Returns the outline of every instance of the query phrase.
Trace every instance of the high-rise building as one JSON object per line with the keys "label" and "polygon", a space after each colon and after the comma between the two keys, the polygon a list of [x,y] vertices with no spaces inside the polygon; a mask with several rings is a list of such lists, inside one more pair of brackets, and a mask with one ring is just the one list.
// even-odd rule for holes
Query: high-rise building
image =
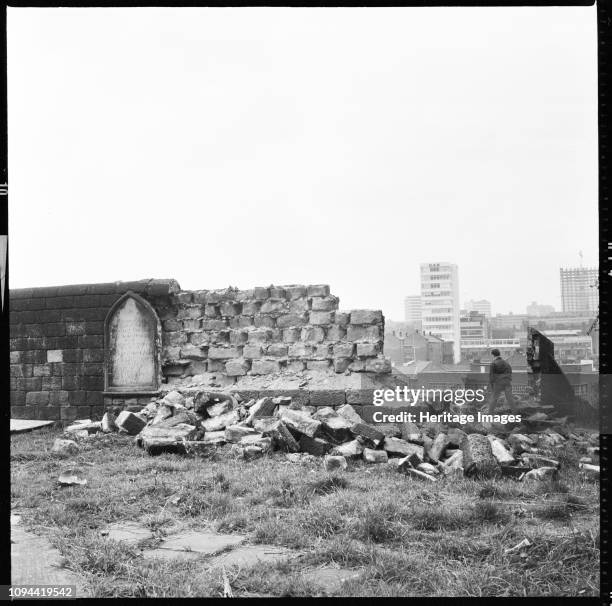
{"label": "high-rise building", "polygon": [[482,299],[483,300],[470,300],[465,303],[465,308],[466,312],[477,312],[483,314],[488,320],[491,316],[491,305],[490,301]]}
{"label": "high-rise building", "polygon": [[560,275],[561,292],[562,304],[562,311],[566,312],[571,311],[596,311],[598,306],[598,289],[595,287],[598,279],[598,270],[595,268],[560,268]]}
{"label": "high-rise building", "polygon": [[405,297],[405,322],[410,324],[414,329],[421,329],[422,310],[421,295],[416,295],[414,296],[409,296]]}
{"label": "high-rise building", "polygon": [[459,363],[461,358],[460,339],[460,314],[458,268],[456,264],[444,262],[421,264],[421,288],[422,326],[423,332],[432,334],[444,340],[453,342],[453,354],[455,363]]}

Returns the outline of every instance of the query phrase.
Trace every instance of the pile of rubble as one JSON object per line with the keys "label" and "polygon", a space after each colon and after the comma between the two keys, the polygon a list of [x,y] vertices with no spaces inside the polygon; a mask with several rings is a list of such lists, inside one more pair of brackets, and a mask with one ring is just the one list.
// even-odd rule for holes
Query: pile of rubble
{"label": "pile of rubble", "polygon": [[[210,454],[227,444],[231,455],[249,460],[272,451],[285,451],[294,462],[304,456],[324,457],[325,469],[346,469],[349,460],[359,459],[372,464],[386,463],[409,475],[429,481],[448,476],[461,476],[482,478],[506,476],[522,479],[541,479],[557,476],[560,463],[546,455],[551,448],[572,442],[584,456],[579,463],[586,474],[599,475],[597,435],[584,432],[573,433],[559,423],[534,433],[533,428],[539,423],[549,424],[548,416],[541,412],[531,416],[531,425],[516,426],[512,429],[475,424],[456,426],[429,423],[418,426],[413,423],[398,423],[373,426],[364,422],[351,405],[346,404],[338,408],[302,406],[286,396],[270,397],[241,401],[240,396],[230,393],[201,391],[190,397],[174,391],[150,403],[138,412],[122,411],[117,416],[108,411],[101,422],[80,421],[65,429],[73,437],[86,437],[94,433],[116,431],[134,436],[137,445],[153,455],[165,452]],[[69,445],[63,444],[56,447],[69,449]]]}

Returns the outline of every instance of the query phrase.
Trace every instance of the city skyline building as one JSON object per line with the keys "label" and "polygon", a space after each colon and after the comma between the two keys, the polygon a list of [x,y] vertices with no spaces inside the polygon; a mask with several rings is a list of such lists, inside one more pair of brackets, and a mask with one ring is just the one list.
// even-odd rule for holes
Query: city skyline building
{"label": "city skyline building", "polygon": [[410,324],[417,329],[421,328],[422,312],[422,306],[421,295],[411,295],[405,297],[404,301],[405,309],[405,322]]}
{"label": "city skyline building", "polygon": [[465,302],[464,306],[465,312],[477,312],[483,314],[488,319],[492,317],[491,302],[485,299],[475,300],[471,299],[471,300]]}
{"label": "city skyline building", "polygon": [[598,270],[594,268],[573,267],[575,268],[560,268],[560,280],[562,307],[562,312],[596,311],[598,307],[598,289],[595,287],[598,279]]}
{"label": "city skyline building", "polygon": [[420,263],[422,328],[425,333],[429,333],[444,340],[453,342],[453,353],[454,363],[459,363],[461,359],[460,336],[460,311],[458,265],[446,262]]}

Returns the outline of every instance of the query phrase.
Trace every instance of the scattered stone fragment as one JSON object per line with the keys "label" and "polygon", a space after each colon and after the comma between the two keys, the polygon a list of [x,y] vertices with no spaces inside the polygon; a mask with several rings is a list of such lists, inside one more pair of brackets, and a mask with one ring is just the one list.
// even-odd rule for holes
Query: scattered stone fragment
{"label": "scattered stone fragment", "polygon": [[418,470],[431,475],[436,475],[440,473],[436,466],[433,465],[429,463],[424,462],[419,464],[416,468]]}
{"label": "scattered stone fragment", "polygon": [[382,444],[385,439],[385,435],[373,426],[363,423],[358,423],[351,428],[351,433],[356,437],[360,437],[375,448]]}
{"label": "scattered stone fragment", "polygon": [[347,442],[333,448],[331,454],[335,456],[342,456],[348,459],[353,459],[360,458],[363,452],[364,448],[363,444],[360,440],[356,439],[351,441]]}
{"label": "scattered stone fragment", "polygon": [[60,439],[55,439],[55,440],[51,449],[52,452],[60,454],[76,454],[79,450],[77,443],[72,440]]}
{"label": "scattered stone fragment", "polygon": [[238,458],[249,460],[263,456],[265,452],[260,446],[252,444],[243,445],[239,443],[240,444],[234,444],[230,450],[230,454]]}
{"label": "scattered stone fragment", "polygon": [[224,434],[225,436],[225,440],[229,442],[236,443],[240,441],[244,436],[255,435],[259,433],[254,428],[242,425],[232,425],[225,428]]}
{"label": "scattered stone fragment", "polygon": [[118,416],[116,420],[116,424],[119,429],[129,435],[138,435],[146,425],[146,421],[138,414],[127,411],[122,411]]}
{"label": "scattered stone fragment", "polygon": [[492,450],[493,455],[500,464],[509,464],[514,462],[514,458],[499,439],[492,435],[488,435],[487,437],[490,442]]}
{"label": "scattered stone fragment", "polygon": [[529,437],[523,434],[515,433],[517,434],[510,434],[507,439],[507,440],[516,456],[524,452],[529,452],[535,444]]}
{"label": "scattered stone fragment", "polygon": [[61,472],[58,479],[59,484],[64,486],[77,485],[83,485],[87,484],[87,479],[82,471],[78,469],[73,468],[67,469]]}
{"label": "scattered stone fragment", "polygon": [[405,422],[401,424],[401,436],[403,440],[414,443],[422,445],[423,443],[421,432],[417,425],[413,423],[409,422]]}
{"label": "scattered stone fragment", "polygon": [[462,447],[464,475],[468,477],[489,478],[501,475],[501,471],[498,463],[493,455],[491,445],[486,436],[479,434],[470,434],[464,442]]}
{"label": "scattered stone fragment", "polygon": [[150,529],[137,522],[127,521],[109,524],[105,529],[101,531],[101,535],[109,539],[131,545],[136,545],[142,541],[152,538],[153,535]]}
{"label": "scattered stone fragment", "polygon": [[326,456],[324,460],[324,466],[327,471],[331,471],[336,469],[340,469],[344,470],[347,469],[348,464],[344,456]]}
{"label": "scattered stone fragment", "polygon": [[104,413],[101,423],[101,428],[104,433],[111,433],[117,431],[118,429],[115,416],[112,412],[108,411]]}
{"label": "scattered stone fragment", "polygon": [[102,430],[102,422],[94,422],[87,420],[85,421],[75,422],[64,430],[67,433],[71,433],[75,432],[86,431],[90,434],[96,433]]}
{"label": "scattered stone fragment", "polygon": [[442,465],[448,469],[454,469],[463,468],[463,451],[459,450],[454,452],[451,456],[442,462]]}
{"label": "scattered stone fragment", "polygon": [[274,400],[274,398],[268,397],[264,397],[257,402],[256,407],[257,408],[253,407],[254,412],[250,418],[251,422],[258,418],[265,417],[269,417],[273,415],[278,405]]}
{"label": "scattered stone fragment", "polygon": [[323,439],[302,435],[298,442],[301,451],[317,456],[322,456],[328,453],[333,447],[333,445]]}
{"label": "scattered stone fragment", "polygon": [[317,436],[339,444],[343,443],[351,438],[351,431],[350,431],[354,424],[340,415],[334,413],[321,420],[321,426],[317,432]]}
{"label": "scattered stone fragment", "polygon": [[436,462],[440,460],[449,442],[448,437],[446,433],[439,433],[435,438],[431,446],[428,450],[427,454],[430,461]]}
{"label": "scattered stone fragment", "polygon": [[422,462],[422,458],[417,453],[413,453],[403,458],[399,459],[398,463],[398,467],[400,471],[404,471],[408,468],[417,468]]}
{"label": "scattered stone fragment", "polygon": [[523,480],[534,480],[541,481],[549,479],[555,479],[558,475],[558,467],[541,467],[527,472],[523,477]]}
{"label": "scattered stone fragment", "polygon": [[460,449],[463,442],[467,437],[467,434],[459,428],[450,428],[447,433],[448,439],[447,449],[450,448],[456,448]]}
{"label": "scattered stone fragment", "polygon": [[530,466],[541,467],[560,467],[559,461],[537,454],[533,453],[522,453],[521,458],[526,464]]}
{"label": "scattered stone fragment", "polygon": [[390,437],[386,437],[383,446],[384,450],[391,456],[399,456],[406,457],[413,454],[417,456],[422,462],[424,455],[424,450],[422,446],[412,443],[411,443],[399,438]]}
{"label": "scattered stone fragment", "polygon": [[407,468],[403,471],[408,475],[415,478],[423,480],[435,482],[437,480],[427,473],[413,468]]}
{"label": "scattered stone fragment", "polygon": [[174,412],[174,408],[165,404],[163,404],[158,407],[156,414],[150,424],[154,425],[158,424],[173,416]]}
{"label": "scattered stone fragment", "polygon": [[363,421],[359,414],[358,414],[353,406],[349,404],[346,404],[339,407],[336,412],[345,418],[352,423],[356,424],[364,422]]}
{"label": "scattered stone fragment", "polygon": [[232,410],[228,412],[214,417],[210,417],[202,421],[202,425],[207,432],[218,431],[223,430],[227,427],[237,424],[240,420],[238,410]]}
{"label": "scattered stone fragment", "polygon": [[297,452],[300,450],[300,446],[284,423],[279,419],[273,418],[274,422],[272,425],[269,425],[261,430],[265,436],[269,436],[272,440],[272,445],[274,449],[289,452]]}
{"label": "scattered stone fragment", "polygon": [[309,414],[303,411],[287,409],[281,413],[280,417],[287,427],[301,434],[310,438],[314,438],[315,433],[321,425],[320,421],[311,418]]}
{"label": "scattered stone fragment", "polygon": [[149,454],[158,454],[162,452],[180,452],[179,443],[183,441],[193,441],[198,439],[202,432],[194,426],[183,423],[170,427],[163,427],[151,425],[142,430],[136,439],[137,446],[144,448]]}
{"label": "scattered stone fragment", "polygon": [[228,441],[226,437],[226,431],[221,430],[221,431],[210,432],[206,432],[200,441],[204,444],[210,445],[215,444],[220,444],[224,443]]}
{"label": "scattered stone fragment", "polygon": [[388,463],[388,456],[386,450],[376,450],[368,448],[364,448],[362,457],[365,462],[377,464],[378,463]]}

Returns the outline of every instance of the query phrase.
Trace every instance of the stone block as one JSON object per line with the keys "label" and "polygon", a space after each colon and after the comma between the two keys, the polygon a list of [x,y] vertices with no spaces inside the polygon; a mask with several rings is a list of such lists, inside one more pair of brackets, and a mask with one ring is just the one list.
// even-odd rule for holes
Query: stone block
{"label": "stone block", "polygon": [[226,317],[241,315],[240,314],[243,306],[239,303],[231,301],[224,301],[220,303],[220,312],[221,316]]}
{"label": "stone block", "polygon": [[365,372],[365,359],[361,360],[353,360],[349,365],[349,371],[354,372]]}
{"label": "stone block", "polygon": [[306,363],[307,370],[320,371],[326,371],[330,369],[331,364],[329,360],[308,360]]}
{"label": "stone block", "polygon": [[271,338],[271,333],[270,329],[264,328],[256,328],[248,332],[248,343],[264,343]]}
{"label": "stone block", "polygon": [[278,314],[282,313],[287,309],[286,302],[283,297],[281,300],[271,299],[266,300],[262,305],[260,309],[260,314],[270,314],[268,313]]}
{"label": "stone block", "polygon": [[261,287],[255,287],[253,290],[253,298],[256,300],[264,300],[269,298],[270,297],[270,293],[269,288]]}
{"label": "stone block", "polygon": [[45,391],[31,391],[26,394],[26,406],[46,406],[49,404],[50,396],[49,392]]}
{"label": "stone block", "polygon": [[338,406],[343,406],[346,402],[345,395],[345,391],[340,389],[338,390],[310,390],[310,405],[315,406],[327,406],[331,407]]}
{"label": "stone block", "polygon": [[287,328],[282,330],[282,338],[285,343],[294,343],[300,340],[301,329],[297,328]]}
{"label": "stone block", "polygon": [[333,347],[333,353],[334,357],[345,358],[350,358],[354,355],[355,347],[355,343],[342,342],[340,343],[336,343]]}
{"label": "stone block", "polygon": [[392,368],[391,363],[389,359],[385,357],[378,357],[376,358],[367,358],[366,361],[365,368],[366,372],[371,372],[380,374],[385,373],[392,373]]}
{"label": "stone block", "polygon": [[177,319],[181,320],[192,319],[199,319],[202,315],[202,307],[199,305],[193,305],[179,309],[177,315]]}
{"label": "stone block", "polygon": [[298,442],[301,451],[317,456],[323,456],[329,452],[333,447],[334,445],[320,438],[312,438],[302,434]]}
{"label": "stone block", "polygon": [[376,450],[368,448],[364,448],[363,454],[362,456],[364,461],[373,464],[388,463],[388,456],[386,451],[382,450]]}
{"label": "stone block", "polygon": [[303,298],[304,299],[298,299],[294,301],[289,302],[288,306],[288,310],[290,313],[301,314],[310,310],[310,306],[307,299]]}
{"label": "stone block", "polygon": [[146,424],[146,421],[140,416],[134,413],[124,410],[118,416],[115,422],[118,428],[131,435],[136,435],[142,431]]}
{"label": "stone block", "polygon": [[63,354],[62,350],[47,350],[47,362],[51,363],[58,362],[63,362]]}
{"label": "stone block", "polygon": [[331,324],[333,321],[333,316],[334,312],[324,311],[311,311],[309,315],[309,323],[316,326],[323,325]]}
{"label": "stone block", "polygon": [[309,297],[326,297],[330,294],[330,290],[329,285],[309,285],[307,288],[307,293]]}
{"label": "stone block", "polygon": [[316,344],[315,349],[314,356],[318,358],[332,358],[332,345],[328,343],[323,343],[321,344]]}
{"label": "stone block", "polygon": [[338,306],[338,298],[333,296],[329,296],[327,297],[314,297],[311,299],[312,311],[335,311]]}
{"label": "stone block", "polygon": [[347,461],[345,457],[340,455],[335,455],[333,456],[327,455],[324,460],[324,467],[326,471],[342,470],[346,470],[348,466]]}
{"label": "stone block", "polygon": [[288,353],[288,346],[283,344],[278,343],[274,343],[267,346],[266,353],[267,356],[280,357],[286,357]]}
{"label": "stone block", "polygon": [[227,328],[228,324],[227,320],[223,319],[204,319],[201,323],[201,329],[209,331],[221,331]]}
{"label": "stone block", "polygon": [[319,326],[308,326],[303,328],[302,327],[301,338],[302,341],[311,342],[324,342],[326,333],[324,329]]}
{"label": "stone block", "polygon": [[356,343],[356,352],[357,356],[362,357],[375,357],[379,352],[379,348],[377,343]]}
{"label": "stone block", "polygon": [[243,357],[247,359],[258,359],[262,357],[262,346],[258,344],[248,344],[244,346],[243,353]]}
{"label": "stone block", "polygon": [[273,299],[285,299],[286,297],[286,292],[284,287],[276,286],[271,286],[270,289],[270,297]]}
{"label": "stone block", "polygon": [[292,372],[302,372],[306,367],[306,362],[302,360],[290,360],[287,364],[287,369]]}
{"label": "stone block", "polygon": [[215,318],[219,317],[220,313],[218,305],[208,303],[207,305],[206,303],[204,310],[204,314],[206,318]]}
{"label": "stone block", "polygon": [[187,359],[203,360],[207,358],[207,353],[201,349],[203,348],[190,344],[188,344],[180,348],[180,358]]}
{"label": "stone block", "polygon": [[376,428],[364,423],[358,423],[351,428],[351,433],[356,437],[363,439],[366,443],[371,445],[376,448],[382,444],[385,439],[385,435]]}
{"label": "stone block", "polygon": [[246,436],[255,435],[259,433],[256,430],[250,427],[238,425],[227,426],[224,432],[224,437],[227,442],[236,443]]}
{"label": "stone block", "polygon": [[289,409],[280,410],[279,415],[280,418],[289,429],[301,435],[305,435],[309,437],[314,437],[321,424],[320,422],[310,416],[307,412],[300,410],[294,410],[287,408]]}
{"label": "stone block", "polygon": [[229,340],[230,344],[235,345],[242,345],[248,341],[248,331],[241,329],[234,329],[229,331]]}
{"label": "stone block", "polygon": [[345,457],[347,459],[355,459],[360,458],[364,450],[364,446],[362,442],[356,439],[353,440],[334,447],[331,451],[330,455],[337,455]]}
{"label": "stone block", "polygon": [[313,346],[302,342],[298,342],[290,345],[288,349],[288,355],[291,357],[303,358],[304,357],[311,356],[313,353]]}
{"label": "stone block", "polygon": [[361,325],[376,324],[382,322],[383,318],[382,311],[378,310],[351,310],[350,315],[350,323],[356,325]]}
{"label": "stone block", "polygon": [[259,301],[246,301],[242,303],[242,314],[247,315],[253,315],[258,314],[261,307],[262,303]]}
{"label": "stone block", "polygon": [[226,362],[225,367],[225,373],[229,376],[239,376],[246,375],[250,367],[250,362],[244,359],[233,359]]}
{"label": "stone block", "polygon": [[363,421],[362,419],[353,406],[349,404],[344,405],[339,407],[336,412],[345,418],[349,421],[354,424],[362,423]]}
{"label": "stone block", "polygon": [[203,322],[199,319],[187,319],[182,321],[183,329],[187,332],[192,332],[199,331]]}
{"label": "stone block", "polygon": [[247,289],[245,290],[238,290],[235,295],[235,300],[244,303],[249,302],[253,299],[254,293],[254,289]]}
{"label": "stone block", "polygon": [[333,366],[334,372],[339,373],[346,373],[349,368],[352,362],[352,358],[335,358],[333,361]]}
{"label": "stone block", "polygon": [[251,370],[251,374],[256,375],[261,375],[272,374],[280,372],[280,365],[278,361],[274,360],[253,360]]}
{"label": "stone block", "polygon": [[276,326],[279,328],[287,328],[297,326],[302,326],[308,323],[308,313],[291,313],[278,316],[276,320]]}
{"label": "stone block", "polygon": [[287,285],[283,287],[285,291],[285,297],[290,301],[298,299],[307,296],[307,288],[302,285]]}
{"label": "stone block", "polygon": [[214,360],[226,360],[241,357],[242,348],[238,347],[209,347],[208,354],[208,358]]}
{"label": "stone block", "polygon": [[346,338],[346,329],[343,327],[335,324],[331,324],[326,329],[326,334],[327,340],[332,341],[340,341]]}
{"label": "stone block", "polygon": [[255,315],[253,319],[253,323],[255,327],[260,328],[273,328],[276,326],[276,322],[275,318],[271,316],[261,315]]}
{"label": "stone block", "polygon": [[395,456],[407,457],[414,454],[419,458],[422,463],[424,456],[424,448],[416,444],[410,443],[400,438],[392,437],[385,437],[383,447],[390,455]]}

